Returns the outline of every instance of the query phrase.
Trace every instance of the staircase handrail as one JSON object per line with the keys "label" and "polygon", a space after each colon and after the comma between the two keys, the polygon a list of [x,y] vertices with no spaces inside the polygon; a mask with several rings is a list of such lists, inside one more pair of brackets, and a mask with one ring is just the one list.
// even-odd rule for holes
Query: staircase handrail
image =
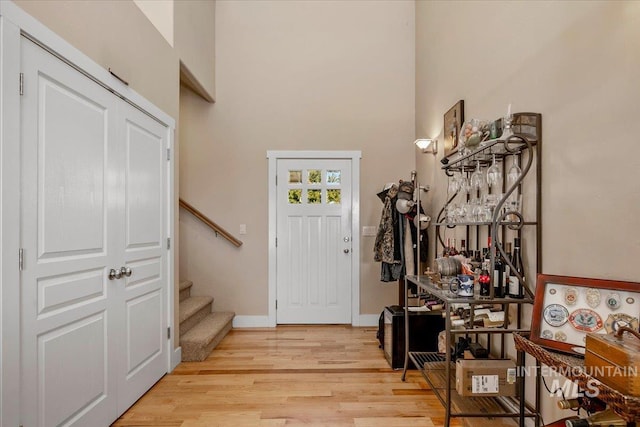
{"label": "staircase handrail", "polygon": [[197,209],[187,202],[180,198],[179,199],[179,206],[185,209],[215,232],[217,237],[218,233],[224,237],[224,238],[237,247],[239,247],[244,243],[236,238],[226,230],[222,227],[217,224]]}

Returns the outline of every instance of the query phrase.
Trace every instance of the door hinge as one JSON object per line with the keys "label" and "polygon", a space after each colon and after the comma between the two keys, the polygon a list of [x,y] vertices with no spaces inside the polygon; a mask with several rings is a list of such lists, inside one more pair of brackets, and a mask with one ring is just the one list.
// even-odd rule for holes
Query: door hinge
{"label": "door hinge", "polygon": [[168,251],[171,247],[171,239],[169,238],[167,238],[167,249]]}
{"label": "door hinge", "polygon": [[275,242],[275,247],[277,248],[278,243],[278,239],[276,237]]}
{"label": "door hinge", "polygon": [[275,304],[275,305],[276,310],[278,306],[278,302],[276,299]]}
{"label": "door hinge", "polygon": [[171,329],[169,326],[167,329],[167,339],[171,339]]}
{"label": "door hinge", "polygon": [[19,271],[23,271],[24,267],[24,252],[23,248],[20,248],[19,251]]}
{"label": "door hinge", "polygon": [[24,75],[25,74],[21,73],[19,75],[19,94],[22,95],[23,95],[24,91]]}
{"label": "door hinge", "polygon": [[170,153],[171,152],[170,148],[167,148],[167,161],[170,161],[171,158]]}
{"label": "door hinge", "polygon": [[275,184],[277,187],[278,183],[278,177],[276,174],[275,179]]}

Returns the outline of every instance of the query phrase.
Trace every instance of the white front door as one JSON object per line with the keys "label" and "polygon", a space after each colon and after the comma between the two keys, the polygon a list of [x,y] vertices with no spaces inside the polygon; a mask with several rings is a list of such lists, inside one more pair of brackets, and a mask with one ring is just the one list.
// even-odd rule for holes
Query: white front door
{"label": "white front door", "polygon": [[[22,69],[26,86],[21,107],[22,132],[21,237],[24,259],[21,283],[22,424],[26,426],[100,426],[109,424],[166,372],[165,346],[167,322],[165,296],[166,278],[166,253],[163,249],[166,236],[166,165],[163,161],[167,144],[166,129],[41,48],[22,38]],[[110,277],[110,269],[131,268],[131,276]]]}
{"label": "white front door", "polygon": [[277,248],[277,277],[276,282],[277,302],[276,317],[277,323],[352,323],[351,294],[352,232],[351,228],[352,196],[351,159],[277,159]]}

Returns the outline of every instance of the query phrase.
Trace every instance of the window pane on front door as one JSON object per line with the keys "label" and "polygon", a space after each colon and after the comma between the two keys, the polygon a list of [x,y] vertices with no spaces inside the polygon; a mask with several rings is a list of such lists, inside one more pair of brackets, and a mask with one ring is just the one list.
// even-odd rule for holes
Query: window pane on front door
{"label": "window pane on front door", "polygon": [[302,171],[300,170],[289,170],[289,183],[292,184],[301,184],[302,182]]}
{"label": "window pane on front door", "polygon": [[307,182],[310,184],[320,184],[321,182],[321,177],[322,175],[321,170],[315,169],[311,169],[313,170],[308,170],[308,178]]}
{"label": "window pane on front door", "polygon": [[327,170],[326,175],[326,183],[329,185],[339,185],[341,181],[341,171],[339,170]]}
{"label": "window pane on front door", "polygon": [[317,189],[309,189],[307,192],[307,203],[312,204],[320,204],[321,202],[321,190]]}
{"label": "window pane on front door", "polygon": [[301,204],[302,189],[290,189],[288,192],[288,199],[290,204]]}
{"label": "window pane on front door", "polygon": [[337,189],[328,189],[327,192],[327,203],[332,204],[337,204],[341,203],[341,190]]}

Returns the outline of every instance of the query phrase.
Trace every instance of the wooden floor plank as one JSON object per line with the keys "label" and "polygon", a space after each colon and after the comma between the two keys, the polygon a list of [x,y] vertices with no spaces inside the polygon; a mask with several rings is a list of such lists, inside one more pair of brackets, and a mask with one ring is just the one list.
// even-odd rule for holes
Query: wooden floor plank
{"label": "wooden floor plank", "polygon": [[[401,381],[401,371],[391,370],[376,339],[376,328],[358,328],[342,326],[280,326],[276,328],[233,329],[205,361],[183,363],[162,379],[115,423],[112,427],[164,426],[168,427],[261,426],[331,426],[384,427],[439,426],[443,424],[444,409],[417,371],[410,371],[405,382]],[[452,426],[461,426],[460,420],[453,420]]]}

